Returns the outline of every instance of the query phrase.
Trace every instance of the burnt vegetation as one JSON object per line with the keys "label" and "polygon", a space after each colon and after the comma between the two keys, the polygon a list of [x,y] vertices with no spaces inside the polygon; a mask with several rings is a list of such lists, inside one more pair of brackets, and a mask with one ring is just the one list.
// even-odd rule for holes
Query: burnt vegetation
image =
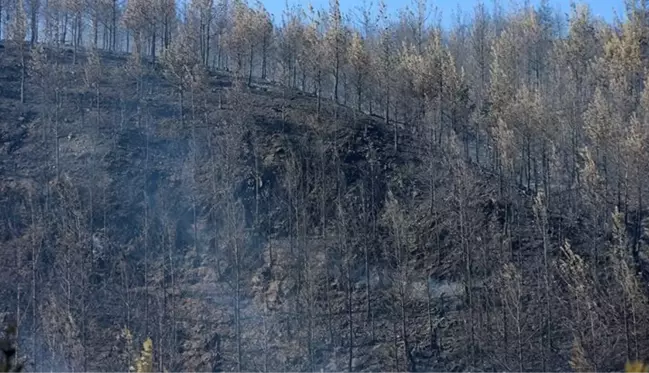
{"label": "burnt vegetation", "polygon": [[172,0],[0,0],[0,312],[16,321],[1,342],[0,370],[128,371],[172,371],[587,371],[620,369],[623,361],[648,357],[649,227],[646,204],[649,117],[648,64],[649,7],[629,1],[624,19],[610,25],[592,16],[587,6],[575,5],[567,16],[547,6],[489,10],[482,4],[447,30],[434,25],[438,13],[424,0],[417,0],[393,18],[384,4],[343,14],[336,0],[326,9],[290,8],[273,19],[261,5],[234,1],[192,0],[181,6]]}

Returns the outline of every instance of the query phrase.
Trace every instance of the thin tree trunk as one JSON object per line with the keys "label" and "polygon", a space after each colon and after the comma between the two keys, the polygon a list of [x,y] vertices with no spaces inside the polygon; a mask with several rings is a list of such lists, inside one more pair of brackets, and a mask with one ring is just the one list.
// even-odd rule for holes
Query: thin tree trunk
{"label": "thin tree trunk", "polygon": [[263,339],[263,347],[264,351],[263,362],[263,372],[266,373],[268,372],[269,354],[268,339],[267,314],[268,312],[266,302],[264,302],[264,312],[262,317]]}
{"label": "thin tree trunk", "polygon": [[[385,106],[384,110],[385,116],[384,121],[385,119],[385,125],[388,126],[389,124],[389,118],[390,112],[389,108],[390,102],[390,91],[386,81],[385,96]],[[396,150],[396,144],[395,146],[395,152]]]}
{"label": "thin tree trunk", "polygon": [[263,75],[261,77],[264,81],[267,77],[267,69],[268,39],[267,35],[264,35],[263,41],[262,52],[262,70],[261,74]]}
{"label": "thin tree trunk", "polygon": [[26,72],[25,53],[24,49],[24,45],[21,40],[21,70],[20,91],[20,100],[21,104],[25,104],[25,88]]}
{"label": "thin tree trunk", "polygon": [[[175,272],[175,268],[173,250],[173,241],[169,240],[168,245],[168,253],[170,281],[171,291],[170,304],[169,306],[171,310],[171,322],[172,336],[170,350],[169,348],[170,353],[169,360],[175,363],[174,356],[176,352],[178,347],[177,342],[177,320],[175,304],[174,298],[176,293]],[[168,234],[171,236],[171,233]]]}
{"label": "thin tree trunk", "polygon": [[61,104],[60,92],[58,88],[54,88],[56,89],[55,98],[56,103],[55,106],[55,124],[54,128],[55,134],[54,132],[55,140],[55,153],[56,175],[56,179],[58,180],[60,176],[60,154],[59,131],[59,115]]}
{"label": "thin tree trunk", "polygon": [[77,47],[81,47],[83,44],[83,21],[81,12],[78,12],[76,16],[77,38]]}
{"label": "thin tree trunk", "polygon": [[403,340],[403,350],[405,366],[408,372],[414,371],[413,366],[413,362],[411,358],[409,341],[408,334],[407,322],[406,303],[406,292],[403,285],[401,285],[400,295],[401,315],[401,332]]}
{"label": "thin tree trunk", "polygon": [[68,18],[69,16],[67,12],[65,12],[64,17],[63,30],[61,39],[61,43],[64,47],[66,42],[67,37],[68,23]]}
{"label": "thin tree trunk", "polygon": [[340,58],[338,54],[339,53],[337,50],[336,54],[334,72],[334,88],[333,86],[334,92],[334,102],[338,104],[338,96],[339,78],[340,62]]}
{"label": "thin tree trunk", "polygon": [[254,48],[252,44],[250,46],[249,69],[248,78],[248,86],[251,87],[252,83],[253,66],[254,58]]}
{"label": "thin tree trunk", "polygon": [[[149,196],[145,187],[143,195],[144,197],[144,224],[143,228],[144,240],[143,244],[144,254],[144,269],[143,273],[144,281],[144,302],[145,306],[144,325],[144,335],[149,335],[149,294],[148,279],[149,275],[148,273],[149,241]],[[145,130],[146,134],[145,139],[146,144],[145,147],[145,160],[144,171],[146,175],[148,173],[149,151],[149,141],[148,118],[146,118],[146,126]]]}
{"label": "thin tree trunk", "polygon": [[[366,292],[366,302],[367,322],[369,323],[372,334],[372,342],[374,342],[373,334],[374,328],[374,321],[372,309],[371,304],[371,296],[372,292],[371,281],[370,264],[368,243],[367,240],[363,240],[363,246],[364,262],[365,270]],[[365,199],[364,188],[360,189],[361,196],[362,212],[364,219],[364,228],[370,223],[367,217],[366,203]]]}
{"label": "thin tree trunk", "polygon": [[179,106],[180,114],[181,128],[184,128],[184,93],[182,87],[179,91]]}
{"label": "thin tree trunk", "polygon": [[241,283],[240,274],[240,259],[239,248],[238,243],[236,237],[235,239],[234,246],[235,252],[235,320],[236,345],[237,357],[237,371],[242,372],[242,357],[243,359],[242,350],[241,325],[240,314],[240,281]]}
{"label": "thin tree trunk", "polygon": [[205,65],[208,66],[210,59],[211,50],[210,46],[211,40],[211,19],[208,19],[208,21],[206,27],[205,56]]}
{"label": "thin tree trunk", "polygon": [[475,143],[476,163],[479,167],[480,165],[480,138],[481,140],[480,133],[480,128],[478,122],[476,122],[475,127]]}
{"label": "thin tree trunk", "polygon": [[354,285],[352,277],[352,268],[351,257],[352,255],[348,254],[347,263],[347,302],[348,316],[348,344],[349,342],[348,351],[348,371],[351,372],[353,371],[353,359],[354,337],[353,309],[353,287]]}
{"label": "thin tree trunk", "polygon": [[[40,6],[40,0],[31,0],[30,5],[31,9],[31,31],[30,46],[33,47],[38,41],[38,14]],[[1,13],[0,16],[1,18]]]}
{"label": "thin tree trunk", "polygon": [[631,348],[630,326],[629,325],[628,314],[627,316],[629,306],[628,305],[627,295],[624,293],[624,298],[622,310],[622,315],[624,323],[624,344],[626,348],[626,356],[627,360],[630,360],[632,355]]}
{"label": "thin tree trunk", "polygon": [[[111,51],[115,52],[117,48],[117,1],[119,0],[113,0],[112,13],[112,17],[111,38]],[[129,37],[127,33],[127,41]],[[128,50],[128,45],[127,48]]]}
{"label": "thin tree trunk", "polygon": [[[467,305],[469,313],[469,334],[470,342],[468,347],[471,367],[475,366],[475,333],[473,309],[473,300],[472,263],[470,246],[467,238],[469,233],[467,230],[465,220],[465,197],[464,184],[459,192],[461,194],[459,199],[460,203],[459,210],[459,218],[461,241],[464,248],[465,274],[467,301]],[[466,182],[464,179],[462,183]]]}
{"label": "thin tree trunk", "polygon": [[77,22],[78,22],[75,15],[75,19],[73,21],[72,33],[73,41],[73,60],[72,64],[75,65],[77,60],[77,54],[79,38],[78,36],[79,30]]}
{"label": "thin tree trunk", "polygon": [[358,112],[362,112],[362,75],[359,73],[356,86],[357,88],[357,108]]}
{"label": "thin tree trunk", "polygon": [[426,280],[427,290],[427,311],[429,331],[430,347],[431,357],[435,357],[438,350],[437,336],[436,329],[433,319],[433,313],[432,298],[431,293],[432,291],[429,278],[427,276]]}
{"label": "thin tree trunk", "polygon": [[[17,245],[15,253],[15,273],[16,307],[15,336],[17,341],[20,341],[21,333],[21,322],[22,318],[21,299],[21,283],[22,285],[21,276],[22,272],[20,263],[22,256],[22,250],[21,245]],[[18,346],[15,346],[15,356],[20,356],[20,351]]]}
{"label": "thin tree trunk", "polygon": [[544,201],[539,208],[543,209],[540,225],[543,243],[543,263],[544,269],[543,269],[545,312],[543,330],[544,328],[545,343],[543,347],[543,353],[542,370],[546,372],[546,360],[548,357],[551,350],[551,332],[550,327],[552,323],[551,316],[551,304],[550,299],[551,291],[550,287],[549,258],[549,239],[547,234],[546,209],[546,205]]}
{"label": "thin tree trunk", "polygon": [[156,58],[156,48],[157,38],[157,34],[154,27],[153,33],[152,31],[151,46],[151,51],[152,61],[155,62]]}
{"label": "thin tree trunk", "polygon": [[98,14],[95,14],[99,11],[95,9],[95,13],[93,19],[93,45],[95,49],[98,48],[99,27],[99,25]]}
{"label": "thin tree trunk", "polygon": [[397,321],[393,320],[392,322],[393,346],[394,369],[393,370],[394,372],[398,372],[400,371],[399,366],[399,357],[398,350],[399,352],[398,343]]}
{"label": "thin tree trunk", "polygon": [[[36,339],[38,331],[37,324],[37,309],[38,307],[36,291],[37,262],[40,252],[41,238],[36,238],[36,231],[32,229],[31,240],[31,265],[31,286],[32,328],[31,349],[33,356],[35,366],[34,367],[37,372],[39,368],[38,363],[36,344]],[[30,202],[31,223],[33,228],[37,226],[34,208],[34,197],[30,192],[29,204]]]}
{"label": "thin tree trunk", "polygon": [[164,47],[166,50],[169,46],[169,18],[168,14],[165,14],[165,16],[163,24],[163,41]]}
{"label": "thin tree trunk", "polygon": [[321,110],[321,73],[322,73],[319,69],[316,75],[317,76],[316,81],[316,86],[317,106],[317,113],[318,117],[319,117]]}
{"label": "thin tree trunk", "polygon": [[524,372],[523,367],[523,340],[522,333],[521,316],[522,318],[521,311],[521,303],[520,294],[518,291],[518,302],[516,306],[516,324],[517,340],[518,362],[518,372]]}

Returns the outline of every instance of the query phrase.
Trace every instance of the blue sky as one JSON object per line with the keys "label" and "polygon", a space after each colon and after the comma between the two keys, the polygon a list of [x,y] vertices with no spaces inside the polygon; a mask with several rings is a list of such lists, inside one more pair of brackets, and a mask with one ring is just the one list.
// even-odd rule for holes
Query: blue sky
{"label": "blue sky", "polygon": [[[446,26],[450,24],[454,18],[454,14],[459,6],[463,13],[470,13],[474,7],[481,0],[430,0],[429,3],[437,7],[441,13],[442,24]],[[577,1],[589,4],[594,15],[602,17],[609,22],[614,19],[614,11],[623,17],[624,4],[624,0],[590,0],[588,1]],[[275,15],[276,22],[280,22],[282,13],[285,8],[286,0],[261,0],[269,12]],[[342,10],[346,13],[362,5],[364,0],[340,0]],[[570,0],[548,0],[551,6],[559,9],[564,13],[570,13]],[[413,0],[385,0],[388,8],[394,10],[411,4]],[[319,8],[327,8],[330,0],[310,0],[314,7]],[[309,0],[288,0],[289,4],[307,4]],[[498,0],[506,10],[512,0]],[[482,0],[489,10],[492,8],[493,0]],[[368,4],[371,2],[377,4],[379,0],[365,0]],[[529,0],[534,4],[539,4],[540,0]]]}

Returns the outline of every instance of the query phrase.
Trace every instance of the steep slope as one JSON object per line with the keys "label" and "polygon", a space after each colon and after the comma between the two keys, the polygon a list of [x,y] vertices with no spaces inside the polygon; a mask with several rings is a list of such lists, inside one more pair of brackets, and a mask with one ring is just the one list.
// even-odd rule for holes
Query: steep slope
{"label": "steep slope", "polygon": [[[137,340],[153,337],[157,367],[172,370],[489,370],[504,366],[516,370],[527,342],[545,353],[525,355],[526,367],[566,370],[572,347],[570,305],[552,300],[552,315],[546,312],[549,299],[543,284],[544,270],[562,257],[558,243],[568,239],[577,247],[587,227],[571,227],[551,211],[545,218],[533,208],[533,197],[464,160],[457,137],[452,131],[438,140],[421,128],[402,123],[394,124],[324,100],[320,114],[313,96],[261,81],[247,87],[223,72],[208,72],[180,94],[155,64],[138,65],[127,55],[102,54],[98,90],[88,78],[89,60],[84,52],[74,66],[69,49],[32,52],[25,105],[19,103],[19,68],[17,55],[9,48],[0,51],[0,206],[1,297],[7,311],[20,320],[21,351],[31,358],[33,369],[123,370],[133,357],[127,342],[118,338],[123,328],[131,329]],[[550,289],[553,299],[568,297],[569,290],[558,278],[558,268]],[[37,75],[37,61],[46,65],[48,74]],[[544,262],[543,247],[549,243],[551,257]]]}
{"label": "steep slope", "polygon": [[[236,91],[227,75],[211,75],[196,95],[201,104],[184,108],[184,128],[179,121],[180,113],[171,88],[157,72],[147,67],[140,83],[129,73],[127,56],[106,55],[101,58],[102,76],[99,95],[88,85],[84,53],[73,67],[69,50],[47,50],[41,56],[56,75],[42,81],[33,73],[28,82],[26,105],[18,102],[19,67],[16,54],[2,53],[2,142],[3,252],[18,251],[16,261],[6,262],[6,282],[32,278],[34,289],[8,289],[7,299],[14,299],[8,310],[30,315],[30,320],[22,322],[22,339],[40,359],[36,367],[59,366],[118,370],[120,363],[102,361],[114,355],[114,346],[105,343],[108,334],[119,335],[119,325],[131,328],[139,336],[155,334],[161,353],[173,368],[193,369],[185,357],[204,347],[181,348],[193,338],[204,339],[215,333],[226,339],[258,339],[260,306],[252,302],[251,276],[266,268],[262,255],[268,245],[295,245],[293,240],[332,235],[335,207],[331,205],[337,180],[332,173],[335,159],[344,185],[357,185],[368,167],[366,159],[371,147],[378,169],[373,199],[383,201],[386,179],[399,157],[387,155],[388,140],[377,122],[364,116],[354,120],[352,110],[330,106],[317,118],[312,97],[263,83]],[[208,311],[202,316],[202,307],[231,307],[233,271],[240,271],[238,305],[239,337],[232,336],[232,310]],[[292,351],[293,356],[274,355],[279,366],[300,367],[304,364],[286,359],[303,359],[302,352]],[[210,331],[193,330],[201,317],[225,325]],[[283,351],[291,351],[290,344],[300,340],[290,331],[288,339],[277,339],[273,346]],[[242,255],[234,260],[228,245],[241,240]],[[220,354],[210,350],[212,366],[215,356],[234,354],[231,340]],[[331,356],[322,356],[310,364],[331,368]],[[45,335],[62,334],[63,342],[52,346]],[[299,298],[300,289],[285,289],[284,297]],[[278,248],[274,255],[288,256],[274,261],[296,261]],[[241,369],[251,369],[261,363],[257,359],[242,359],[253,365]],[[219,364],[232,368],[232,355]],[[318,196],[304,196],[306,184]],[[335,350],[332,340],[318,349]],[[39,306],[19,301],[31,297]],[[245,354],[255,354],[248,341]],[[232,261],[245,262],[233,270]],[[173,331],[158,328],[171,323]],[[64,291],[59,288],[60,280],[67,284]],[[161,309],[160,298],[169,303]],[[325,206],[316,211],[319,199]],[[292,262],[285,270],[299,266]]]}

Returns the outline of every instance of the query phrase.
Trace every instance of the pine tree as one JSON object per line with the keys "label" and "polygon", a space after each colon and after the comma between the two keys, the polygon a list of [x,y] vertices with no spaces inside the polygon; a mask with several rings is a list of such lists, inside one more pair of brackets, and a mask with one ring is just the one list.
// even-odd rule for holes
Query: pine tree
{"label": "pine tree", "polygon": [[349,51],[349,58],[350,64],[354,72],[356,78],[355,78],[357,109],[360,113],[362,111],[363,97],[364,89],[367,83],[367,78],[371,70],[370,62],[371,63],[369,54],[367,49],[365,40],[361,37],[359,33],[355,32],[352,36]]}
{"label": "pine tree", "polygon": [[[148,0],[128,0],[122,18],[122,22],[131,33],[135,44],[135,54],[144,55],[142,48],[144,42],[144,38],[150,38],[151,52],[151,56],[155,59],[156,52],[157,34],[157,30],[158,24],[157,17],[160,13],[159,0],[152,1]],[[175,4],[172,2],[163,8],[169,10],[169,6]],[[166,11],[162,14],[167,14],[170,12]]]}
{"label": "pine tree", "polygon": [[192,86],[200,82],[202,72],[200,56],[197,54],[196,41],[188,28],[181,29],[180,35],[175,38],[168,49],[164,51],[161,62],[164,67],[164,73],[166,78],[174,85],[179,97],[179,104],[181,128],[184,127],[184,120],[185,92],[189,90]]}

